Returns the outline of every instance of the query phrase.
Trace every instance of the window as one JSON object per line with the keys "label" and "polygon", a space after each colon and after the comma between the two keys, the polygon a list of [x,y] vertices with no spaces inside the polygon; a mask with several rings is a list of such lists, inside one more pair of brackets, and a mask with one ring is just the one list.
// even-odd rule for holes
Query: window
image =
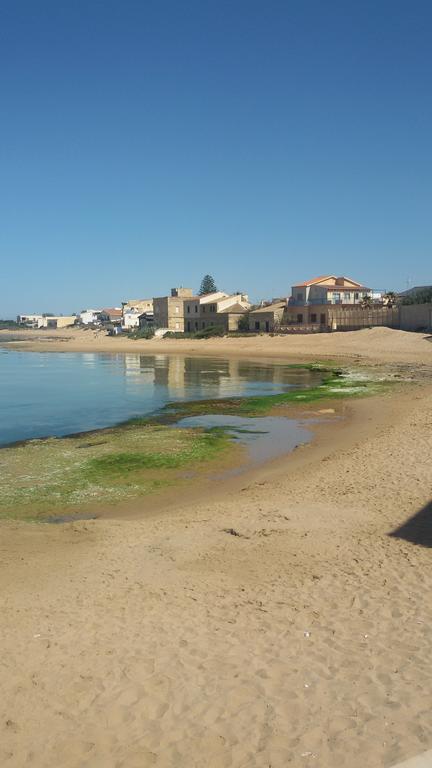
{"label": "window", "polygon": [[297,301],[302,301],[303,299],[303,294],[301,293],[297,293]]}
{"label": "window", "polygon": [[178,314],[179,314],[179,306],[176,306],[175,309],[175,313]]}
{"label": "window", "polygon": [[341,303],[341,296],[340,292],[334,292],[333,295],[333,301],[336,305],[337,304]]}
{"label": "window", "polygon": [[187,331],[190,332],[191,330],[191,323],[189,320],[187,323]]}
{"label": "window", "polygon": [[190,311],[190,305],[187,305],[187,312],[189,315]]}
{"label": "window", "polygon": [[316,313],[312,313],[311,316],[311,322],[312,324],[317,322],[317,315]]}
{"label": "window", "polygon": [[326,317],[325,313],[322,313],[320,316],[320,323],[321,325],[325,325],[326,323]]}
{"label": "window", "polygon": [[202,305],[202,311],[204,314],[206,310],[206,306],[204,305]]}
{"label": "window", "polygon": [[198,306],[196,303],[195,308],[195,313],[199,312],[198,311]]}
{"label": "window", "polygon": [[176,330],[179,330],[179,323],[177,322],[176,321],[175,326]]}
{"label": "window", "polygon": [[301,324],[302,322],[303,324],[303,315],[304,314],[301,313],[297,314],[297,323]]}
{"label": "window", "polygon": [[259,321],[255,321],[255,330],[260,330],[260,323]]}
{"label": "window", "polygon": [[355,301],[358,301],[359,299],[359,292],[355,292],[354,297]]}
{"label": "window", "polygon": [[198,330],[198,323],[199,322],[195,321],[194,326],[195,326],[195,330]]}
{"label": "window", "polygon": [[351,295],[350,292],[345,292],[344,295],[344,299],[345,303],[349,303],[351,299]]}

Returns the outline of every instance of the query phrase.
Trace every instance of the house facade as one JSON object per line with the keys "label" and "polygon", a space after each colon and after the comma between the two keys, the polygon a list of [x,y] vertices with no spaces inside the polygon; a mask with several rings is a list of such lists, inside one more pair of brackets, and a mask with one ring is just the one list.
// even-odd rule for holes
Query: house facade
{"label": "house facade", "polygon": [[101,318],[102,310],[86,309],[81,312],[79,316],[81,323],[86,325],[99,323]]}
{"label": "house facade", "polygon": [[287,304],[287,300],[281,300],[274,303],[259,308],[250,312],[248,316],[249,322],[249,331],[260,332],[272,332],[282,323]]}
{"label": "house facade", "polygon": [[288,301],[286,314],[283,321],[285,325],[298,324],[331,326],[333,317],[332,308],[339,307],[344,307],[348,309],[361,306],[367,297],[373,305],[382,305],[384,292],[372,289],[359,282],[343,276],[327,275],[293,285],[291,296]]}
{"label": "house facade", "polygon": [[238,330],[238,325],[240,320],[247,312],[250,305],[247,294],[229,294],[221,292],[216,292],[211,294],[206,294],[202,296],[195,296],[185,299],[184,304],[184,330],[187,332],[194,332],[211,327],[221,327],[226,331],[233,331]]}
{"label": "house facade", "polygon": [[29,327],[37,328],[39,321],[43,320],[43,314],[22,314],[17,316],[17,323]]}
{"label": "house facade", "polygon": [[123,313],[127,312],[131,310],[138,310],[142,313],[149,313],[153,312],[153,298],[147,299],[131,299],[122,303]]}
{"label": "house facade", "polygon": [[180,287],[171,289],[171,295],[162,297],[153,298],[153,302],[154,324],[156,328],[161,328],[176,332],[184,332],[184,309],[185,299],[192,298],[193,294],[192,289]]}
{"label": "house facade", "polygon": [[122,318],[122,309],[118,307],[112,307],[110,308],[105,308],[101,310],[100,319],[104,322],[110,322],[114,324],[121,324]]}
{"label": "house facade", "polygon": [[51,316],[43,317],[38,323],[38,328],[58,329],[68,327],[75,325],[77,318],[74,314],[70,316]]}

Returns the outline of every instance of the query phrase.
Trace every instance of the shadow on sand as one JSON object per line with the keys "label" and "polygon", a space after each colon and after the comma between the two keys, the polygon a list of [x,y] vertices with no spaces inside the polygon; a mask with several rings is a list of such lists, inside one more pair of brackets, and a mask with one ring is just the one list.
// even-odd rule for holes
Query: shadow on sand
{"label": "shadow on sand", "polygon": [[389,534],[392,537],[399,538],[424,547],[432,547],[432,501],[427,504],[418,512],[410,518],[402,525]]}

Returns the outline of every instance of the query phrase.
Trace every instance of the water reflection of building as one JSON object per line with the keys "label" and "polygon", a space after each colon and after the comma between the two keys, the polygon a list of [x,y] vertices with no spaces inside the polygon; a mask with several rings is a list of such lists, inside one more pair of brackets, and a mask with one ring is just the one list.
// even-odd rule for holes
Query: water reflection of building
{"label": "water reflection of building", "polygon": [[[153,355],[125,354],[123,357],[126,376],[138,386],[149,384],[167,389],[168,398],[176,399],[188,395],[194,397],[216,398],[234,396],[240,396],[250,389],[252,382],[258,382],[272,385],[277,389],[283,389],[293,375],[286,366],[270,363],[255,363],[238,359],[229,359],[186,357],[177,355]],[[295,371],[297,380],[300,372]]]}

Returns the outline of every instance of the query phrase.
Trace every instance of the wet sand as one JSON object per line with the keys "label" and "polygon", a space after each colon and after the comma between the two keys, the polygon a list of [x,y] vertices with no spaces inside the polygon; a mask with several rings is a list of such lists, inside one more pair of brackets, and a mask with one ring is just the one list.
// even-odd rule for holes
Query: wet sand
{"label": "wet sand", "polygon": [[[319,426],[316,442],[261,468],[240,483],[238,479],[185,504],[181,497],[143,517],[138,507],[129,516],[55,526],[6,523],[1,524],[2,668],[0,763],[8,767],[61,765],[70,768],[200,767],[277,768],[318,765],[322,768],[385,768],[432,747],[430,651],[432,639],[431,564],[432,528],[432,386],[426,375],[432,363],[432,345],[419,335],[402,335],[399,350],[387,343],[386,363],[405,372],[407,363],[425,375],[422,382],[377,398],[349,402],[344,423]],[[378,364],[386,334],[381,334],[367,354]],[[358,349],[352,341],[350,356],[368,357],[359,336]],[[267,354],[282,351],[268,339]]]}

